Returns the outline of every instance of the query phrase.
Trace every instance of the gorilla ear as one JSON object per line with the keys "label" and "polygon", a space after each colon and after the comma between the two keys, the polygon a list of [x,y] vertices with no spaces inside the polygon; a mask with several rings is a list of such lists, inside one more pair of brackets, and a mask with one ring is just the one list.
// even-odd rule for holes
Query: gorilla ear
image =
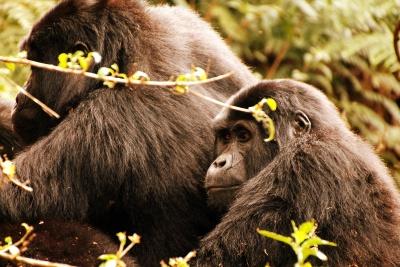
{"label": "gorilla ear", "polygon": [[298,135],[302,133],[309,132],[311,129],[311,123],[307,115],[302,111],[299,110],[295,112],[294,126],[295,134],[296,135]]}

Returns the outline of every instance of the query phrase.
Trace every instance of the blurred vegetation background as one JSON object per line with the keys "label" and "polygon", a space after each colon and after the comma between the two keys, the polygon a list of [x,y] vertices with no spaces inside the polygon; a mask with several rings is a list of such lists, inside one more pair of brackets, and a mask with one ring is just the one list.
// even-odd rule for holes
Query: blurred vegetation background
{"label": "blurred vegetation background", "polygon": [[[235,53],[243,59],[259,77],[265,79],[289,77],[312,84],[323,90],[338,107],[351,128],[373,145],[376,151],[387,163],[400,186],[400,65],[396,58],[393,43],[393,31],[400,18],[400,0],[250,0],[167,0],[163,1],[151,0],[155,4],[164,3],[183,6],[196,10],[220,32]],[[18,50],[18,43],[29,30],[34,21],[44,12],[54,5],[55,0],[0,0],[0,55],[15,55]],[[4,66],[0,66],[0,93],[5,97],[14,97],[15,91],[8,79],[12,79],[22,85],[28,70],[19,68],[11,74]]]}

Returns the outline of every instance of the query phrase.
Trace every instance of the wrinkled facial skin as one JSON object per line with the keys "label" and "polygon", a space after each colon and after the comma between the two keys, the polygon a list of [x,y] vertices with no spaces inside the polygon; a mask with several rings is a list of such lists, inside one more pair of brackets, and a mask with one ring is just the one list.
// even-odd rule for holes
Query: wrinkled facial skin
{"label": "wrinkled facial skin", "polygon": [[218,212],[225,212],[227,208],[233,200],[237,191],[242,185],[245,182],[259,172],[266,163],[271,158],[269,151],[275,149],[275,145],[271,143],[270,148],[266,148],[267,144],[263,141],[265,133],[261,130],[259,125],[254,121],[250,120],[226,121],[219,119],[213,123],[216,137],[215,146],[215,150],[216,158],[209,168],[205,180],[205,185],[208,195],[208,203],[211,208]]}

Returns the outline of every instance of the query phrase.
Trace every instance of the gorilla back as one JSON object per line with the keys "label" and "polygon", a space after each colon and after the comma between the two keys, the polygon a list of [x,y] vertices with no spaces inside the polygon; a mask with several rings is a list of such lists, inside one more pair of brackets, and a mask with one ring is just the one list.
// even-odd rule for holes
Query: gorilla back
{"label": "gorilla back", "polygon": [[[13,118],[14,128],[31,146],[16,157],[17,174],[22,179],[29,179],[34,191],[33,195],[9,184],[0,190],[0,219],[16,221],[52,218],[88,221],[109,231],[126,230],[140,234],[144,241],[133,250],[142,266],[156,266],[162,258],[183,255],[197,246],[197,238],[213,226],[206,207],[203,178],[212,156],[210,122],[217,108],[191,95],[176,96],[160,88],[139,86],[133,90],[120,85],[113,89],[104,88],[102,82],[82,77],[55,73],[33,68],[27,87],[28,91],[61,114],[62,120],[51,119],[31,101],[22,95],[17,96],[17,105]],[[100,65],[107,66],[117,62],[121,72],[130,74],[139,69],[145,72],[154,80],[168,80],[170,75],[189,72],[192,65],[205,68],[210,63],[210,76],[234,70],[236,75],[221,81],[192,89],[222,100],[239,88],[255,81],[248,69],[233,55],[220,38],[208,25],[191,12],[183,9],[163,6],[151,7],[138,0],[66,0],[61,2],[35,25],[22,46],[28,51],[28,59],[56,64],[59,53],[79,50],[88,51],[97,51],[104,57]],[[95,65],[88,70],[96,72],[99,66]]]}

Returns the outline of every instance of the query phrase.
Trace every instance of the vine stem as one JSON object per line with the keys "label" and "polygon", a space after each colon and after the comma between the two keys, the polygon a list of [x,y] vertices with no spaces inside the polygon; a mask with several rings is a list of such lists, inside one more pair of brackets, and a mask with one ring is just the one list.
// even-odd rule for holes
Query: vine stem
{"label": "vine stem", "polygon": [[64,68],[54,65],[43,63],[22,58],[16,58],[12,57],[0,56],[0,62],[14,63],[17,64],[28,65],[39,68],[44,69],[51,71],[55,71],[65,73],[80,75],[91,78],[104,81],[108,81],[116,83],[120,83],[130,85],[139,85],[162,86],[190,86],[204,84],[224,79],[232,75],[234,72],[230,72],[221,75],[204,80],[196,81],[181,81],[177,82],[173,81],[156,81],[136,80],[132,80],[114,77],[108,76],[103,76],[93,73],[80,70]]}
{"label": "vine stem", "polygon": [[215,99],[204,95],[200,93],[193,90],[189,90],[189,93],[193,93],[192,94],[204,99],[215,104],[225,107],[235,110],[247,113],[252,113],[249,109],[245,108],[238,107],[236,106],[230,105],[226,103]]}

